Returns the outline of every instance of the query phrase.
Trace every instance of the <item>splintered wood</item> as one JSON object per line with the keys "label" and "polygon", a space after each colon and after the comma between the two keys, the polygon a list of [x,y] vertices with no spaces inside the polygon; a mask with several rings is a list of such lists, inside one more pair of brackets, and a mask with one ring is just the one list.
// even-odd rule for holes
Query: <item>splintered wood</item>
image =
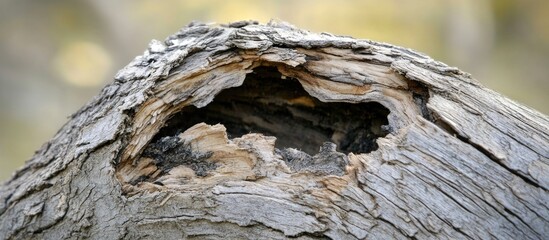
{"label": "splintered wood", "polygon": [[117,74],[116,79],[82,109],[10,180],[0,188],[0,239],[56,239],[79,238],[104,239],[403,239],[549,239],[549,118],[485,88],[467,74],[414,51],[383,43],[304,31],[276,21],[263,26],[252,21],[220,26],[194,23],[163,41],[152,41],[148,49]]}

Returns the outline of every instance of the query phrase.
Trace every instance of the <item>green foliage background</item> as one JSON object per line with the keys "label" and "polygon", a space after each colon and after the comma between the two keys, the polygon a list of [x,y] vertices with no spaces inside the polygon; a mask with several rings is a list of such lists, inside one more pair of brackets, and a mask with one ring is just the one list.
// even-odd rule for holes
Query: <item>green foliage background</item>
{"label": "green foliage background", "polygon": [[337,1],[317,0],[268,0],[264,1],[238,0],[225,1],[217,0],[190,1],[176,0],[72,0],[1,0],[0,5],[0,181],[5,179],[55,133],[71,114],[97,93],[104,84],[110,81],[115,72],[144,50],[151,39],[162,39],[193,20],[223,23],[240,20],[253,19],[266,22],[273,18],[290,22],[298,27],[317,32],[326,32],[387,42],[421,51],[434,58],[468,72],[488,87],[546,114],[549,114],[549,79],[549,0],[383,0],[341,0]]}

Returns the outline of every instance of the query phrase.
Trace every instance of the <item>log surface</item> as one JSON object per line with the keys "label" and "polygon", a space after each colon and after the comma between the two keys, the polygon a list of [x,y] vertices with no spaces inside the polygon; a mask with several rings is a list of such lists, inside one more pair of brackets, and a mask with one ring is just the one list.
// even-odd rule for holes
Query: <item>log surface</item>
{"label": "log surface", "polygon": [[0,187],[0,239],[54,239],[77,238],[108,239],[172,239],[177,238],[222,239],[365,239],[549,239],[549,118],[484,87],[466,73],[411,50],[383,43],[304,31],[278,21],[263,25],[252,22],[240,22],[222,26],[193,23],[163,41],[153,40],[146,51],[118,73],[115,80],[78,112],[8,181]]}

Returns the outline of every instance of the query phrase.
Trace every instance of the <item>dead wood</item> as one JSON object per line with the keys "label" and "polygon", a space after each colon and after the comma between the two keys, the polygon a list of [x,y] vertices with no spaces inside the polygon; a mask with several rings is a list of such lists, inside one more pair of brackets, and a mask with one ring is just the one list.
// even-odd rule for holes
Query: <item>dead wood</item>
{"label": "dead wood", "polygon": [[287,238],[376,239],[435,238],[462,239],[549,239],[549,118],[483,87],[466,73],[411,50],[373,41],[308,32],[277,21],[262,25],[252,22],[240,22],[223,26],[194,23],[161,42],[153,40],[146,51],[118,73],[114,81],[70,119],[0,190],[0,239],[62,239],[66,238],[123,239],[171,239],[175,238],[238,239],[283,239]]}

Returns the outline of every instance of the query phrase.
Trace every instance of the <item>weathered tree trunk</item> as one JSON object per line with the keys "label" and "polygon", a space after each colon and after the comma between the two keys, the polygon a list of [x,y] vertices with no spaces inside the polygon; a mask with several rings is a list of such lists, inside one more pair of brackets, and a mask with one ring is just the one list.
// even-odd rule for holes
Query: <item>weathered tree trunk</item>
{"label": "weathered tree trunk", "polygon": [[285,238],[380,239],[429,238],[469,239],[549,239],[549,118],[485,88],[465,73],[410,50],[382,43],[303,31],[282,23],[259,25],[247,21],[225,26],[191,24],[163,42],[153,41],[144,55],[136,58],[95,98],[83,108],[0,189],[0,239],[60,239],[64,238],[125,239],[205,238],[210,239],[281,239]]}

